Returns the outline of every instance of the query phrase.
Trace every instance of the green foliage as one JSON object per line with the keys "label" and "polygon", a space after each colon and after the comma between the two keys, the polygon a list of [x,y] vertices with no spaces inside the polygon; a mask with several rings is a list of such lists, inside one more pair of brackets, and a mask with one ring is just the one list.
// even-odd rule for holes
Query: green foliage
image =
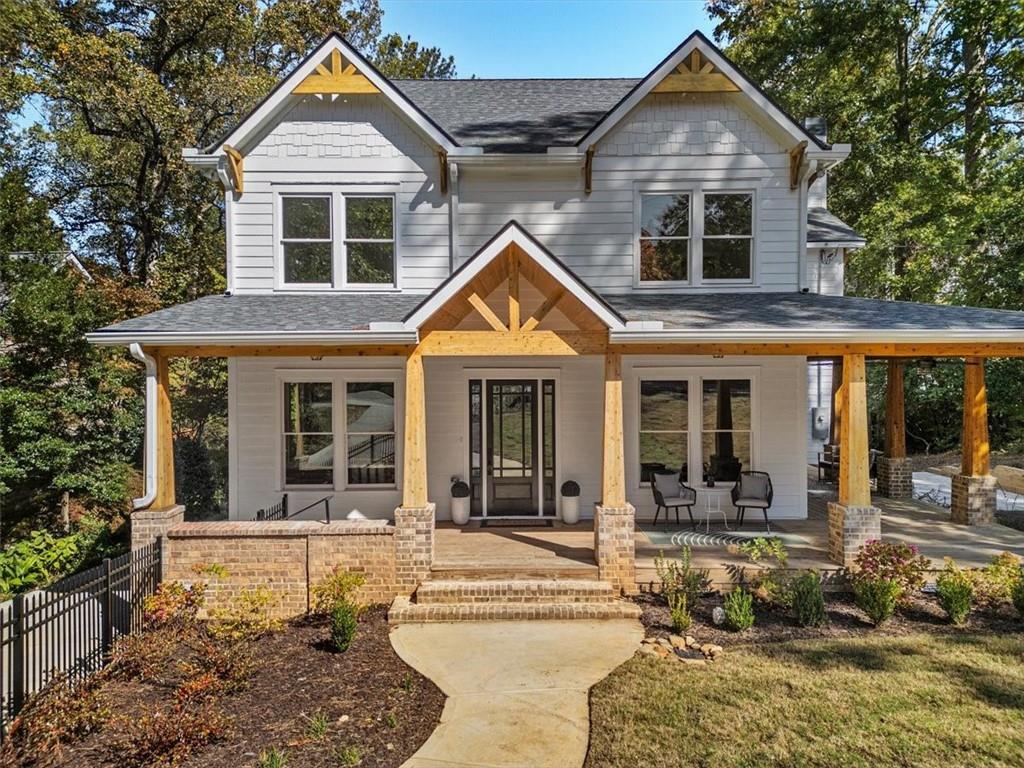
{"label": "green foliage", "polygon": [[0,553],[0,596],[16,594],[50,582],[73,569],[82,559],[81,542],[78,536],[55,537],[47,531],[37,530],[28,537],[20,540]]}
{"label": "green foliage", "polygon": [[960,625],[964,623],[970,612],[973,592],[973,581],[967,572],[957,567],[951,558],[947,558],[944,571],[936,577],[936,586],[938,602],[953,624]]}
{"label": "green foliage", "polygon": [[775,538],[760,537],[746,541],[739,545],[739,550],[755,564],[770,566],[758,571],[753,581],[753,590],[758,599],[783,608],[790,607],[792,600],[792,574],[788,569],[788,553],[781,539]]}
{"label": "green foliage", "polygon": [[826,619],[825,605],[820,576],[816,571],[809,570],[803,572],[793,579],[791,585],[791,601],[793,610],[798,623],[805,627],[814,627],[822,625]]}
{"label": "green foliage", "polygon": [[865,612],[873,625],[878,626],[891,618],[895,611],[903,591],[901,585],[893,579],[881,577],[865,577],[854,582],[853,586],[855,601],[858,607]]}
{"label": "green foliage", "polygon": [[670,604],[674,595],[683,595],[688,610],[697,605],[701,596],[709,584],[708,573],[707,569],[697,569],[692,567],[692,553],[690,548],[685,546],[681,549],[678,561],[665,558],[662,551],[655,559],[656,572],[661,583],[661,590],[662,594]]}
{"label": "green foliage", "polygon": [[733,631],[742,632],[752,627],[755,621],[755,616],[753,608],[753,595],[742,587],[737,587],[726,595],[724,602],[725,620],[726,626]]}
{"label": "green foliage", "polygon": [[788,554],[781,539],[773,538],[760,537],[740,543],[738,549],[754,563],[761,563],[767,561],[774,561],[780,566],[785,568],[788,563]]}
{"label": "green foliage", "polygon": [[[102,678],[93,677],[73,687],[66,676],[58,675],[40,695],[30,697],[19,716],[12,724],[6,740],[16,743],[24,754],[45,755],[59,754],[61,745],[70,744],[102,729],[110,721],[110,711],[99,695]],[[0,763],[3,763],[4,754],[0,752]]]}
{"label": "green foliage", "polygon": [[213,637],[219,640],[236,641],[249,641],[256,640],[270,632],[280,628],[281,621],[273,616],[274,609],[279,601],[276,595],[263,585],[251,588],[243,589],[237,597],[230,600],[227,605],[211,610],[208,630]]}
{"label": "green foliage", "polygon": [[322,711],[318,711],[308,718],[308,723],[306,731],[308,738],[315,740],[319,740],[323,738],[327,735],[329,729],[330,721],[327,715]]}
{"label": "green foliage", "polygon": [[930,567],[930,561],[918,552],[917,548],[903,542],[893,542],[874,540],[861,547],[854,559],[854,569],[851,576],[855,584],[859,581],[888,580],[896,584],[899,590],[898,598],[902,600],[924,585],[925,573]]}
{"label": "green foliage", "polygon": [[1022,572],[1020,577],[1014,585],[1011,592],[1011,596],[1012,602],[1020,617],[1024,620],[1024,572]]}
{"label": "green foliage", "polygon": [[1021,559],[1009,552],[1004,552],[994,558],[985,568],[969,572],[974,584],[974,593],[978,601],[990,608],[997,609],[1011,600],[1013,588],[1021,579]]}
{"label": "green foliage", "polygon": [[350,768],[359,764],[362,759],[362,754],[359,748],[353,744],[338,748],[335,754],[338,761],[338,765],[342,768]]}
{"label": "green foliage", "polygon": [[177,704],[166,711],[161,711],[126,720],[124,724],[124,737],[113,745],[120,762],[129,766],[177,766],[204,747],[223,738],[227,732],[228,720],[211,698],[196,706],[184,706]]}
{"label": "green foliage", "polygon": [[385,724],[389,729],[393,729],[397,727],[397,718],[394,713],[390,712],[385,715]]}
{"label": "green foliage", "polygon": [[174,441],[175,467],[175,486],[183,490],[177,494],[177,502],[184,505],[189,516],[193,518],[209,517],[218,511],[217,490],[209,449],[200,441],[190,438],[181,438]]}
{"label": "green foliage", "polygon": [[286,764],[286,757],[284,751],[279,751],[275,746],[267,750],[261,751],[257,764],[258,768],[285,768]]}
{"label": "green foliage", "polygon": [[365,577],[361,573],[349,571],[341,566],[335,566],[328,577],[311,589],[311,601],[314,614],[329,614],[334,606],[340,602],[346,602],[355,606],[354,592],[365,584]]}
{"label": "green foliage", "polygon": [[143,605],[144,615],[144,624],[147,629],[155,629],[164,627],[187,628],[195,624],[199,611],[205,604],[205,585],[201,582],[187,586],[177,581],[164,581],[159,584],[154,594],[146,598]]}
{"label": "green foliage", "polygon": [[672,592],[667,595],[668,603],[673,630],[678,634],[684,634],[690,630],[693,620],[688,605],[686,592]]}
{"label": "green foliage", "polygon": [[335,603],[330,612],[330,641],[333,648],[340,653],[348,649],[357,632],[358,624],[358,611],[356,607],[345,600]]}

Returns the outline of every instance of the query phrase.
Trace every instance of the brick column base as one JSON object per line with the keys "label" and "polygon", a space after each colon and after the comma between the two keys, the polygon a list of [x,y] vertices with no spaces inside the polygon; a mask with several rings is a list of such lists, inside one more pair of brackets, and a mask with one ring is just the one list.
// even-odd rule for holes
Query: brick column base
{"label": "brick column base", "polygon": [[860,548],[867,542],[881,538],[881,530],[880,509],[872,506],[848,506],[835,502],[829,502],[828,509],[829,558],[834,562],[843,566],[851,565]]}
{"label": "brick column base", "polygon": [[606,507],[595,504],[594,531],[594,544],[595,558],[598,565],[600,579],[611,583],[624,594],[632,594],[636,592],[635,566],[635,508],[628,503],[622,507]]}
{"label": "brick column base", "polygon": [[951,518],[954,523],[969,525],[985,524],[994,522],[996,509],[996,497],[997,479],[991,475],[979,476],[955,475],[952,479]]}
{"label": "brick column base", "polygon": [[906,457],[894,458],[881,456],[877,461],[877,474],[878,492],[882,495],[892,499],[906,499],[911,498],[913,489],[912,480],[912,469],[910,459]]}
{"label": "brick column base", "polygon": [[398,507],[395,511],[395,551],[396,585],[399,595],[411,596],[423,580],[428,576],[433,560],[434,549],[435,505],[429,502],[426,506],[419,508]]}
{"label": "brick column base", "polygon": [[183,522],[185,509],[181,504],[162,509],[146,509],[134,511],[130,517],[131,541],[132,551],[149,545],[162,538],[171,527]]}

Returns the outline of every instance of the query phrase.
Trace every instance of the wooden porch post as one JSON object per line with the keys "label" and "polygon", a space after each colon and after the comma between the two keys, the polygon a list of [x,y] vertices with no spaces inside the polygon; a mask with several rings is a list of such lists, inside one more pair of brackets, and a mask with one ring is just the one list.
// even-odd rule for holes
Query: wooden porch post
{"label": "wooden porch post", "polygon": [[890,357],[888,362],[885,419],[885,455],[878,459],[878,489],[880,494],[895,499],[912,497],[912,469],[906,455],[904,361]]}
{"label": "wooden porch post", "polygon": [[984,373],[984,358],[969,357],[965,359],[961,473],[952,479],[951,519],[955,522],[970,525],[993,522],[996,510],[996,481],[990,474],[987,397]]}
{"label": "wooden porch post", "polygon": [[622,379],[621,368],[621,355],[616,352],[607,352],[604,358],[604,413],[602,491],[602,504],[606,507],[622,507],[626,504],[625,491],[623,433]]}
{"label": "wooden porch post", "polygon": [[176,503],[175,492],[172,404],[171,403],[169,377],[169,359],[163,355],[156,356],[157,370],[156,425],[157,429],[156,480],[156,496],[151,508],[155,510],[161,510],[174,507]]}
{"label": "wooden porch post", "polygon": [[405,425],[403,463],[403,508],[424,508],[427,503],[427,481],[425,411],[425,391],[423,358],[419,351],[413,351],[406,359],[405,404]]}
{"label": "wooden porch post", "polygon": [[830,444],[838,445],[840,440],[843,402],[842,398],[843,358],[838,358],[833,361],[832,371],[831,406]]}
{"label": "wooden porch post", "polygon": [[841,393],[840,463],[838,501],[828,504],[829,530],[829,555],[834,562],[846,566],[852,564],[860,548],[868,541],[880,538],[880,510],[872,506],[870,492],[865,359],[863,354],[846,354],[843,359]]}

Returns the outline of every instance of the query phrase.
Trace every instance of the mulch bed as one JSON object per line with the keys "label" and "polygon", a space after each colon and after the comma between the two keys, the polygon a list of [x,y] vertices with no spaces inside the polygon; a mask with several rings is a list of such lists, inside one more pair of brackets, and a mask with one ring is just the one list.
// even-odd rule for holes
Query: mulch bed
{"label": "mulch bed", "polygon": [[[345,653],[332,652],[327,643],[328,632],[325,622],[302,618],[256,641],[255,670],[242,691],[216,697],[211,705],[228,719],[226,736],[190,755],[181,765],[189,767],[254,768],[261,752],[273,748],[285,753],[287,768],[335,768],[344,764],[388,768],[398,767],[420,747],[437,725],[446,698],[434,684],[406,665],[394,652],[389,641],[385,607],[373,607],[361,615],[357,636]],[[13,765],[71,768],[127,768],[130,764],[116,746],[124,723],[169,707],[175,694],[173,688],[114,678],[104,682],[98,695],[111,714],[102,730],[64,748],[60,756],[29,755]],[[319,738],[310,736],[310,718],[319,712],[325,714],[329,723],[326,734]]]}
{"label": "mulch bed", "polygon": [[[787,611],[755,601],[756,622],[751,629],[738,634],[712,622],[712,609],[723,604],[722,594],[714,593],[703,598],[693,613],[693,625],[689,632],[698,642],[719,645],[723,647],[804,639],[851,638],[868,635],[900,636],[923,633],[938,634],[973,632],[998,633],[1024,633],[1024,623],[1017,619],[1013,608],[1009,605],[1003,613],[976,608],[962,627],[951,626],[934,598],[923,593],[911,597],[891,619],[878,628],[872,626],[865,615],[854,603],[850,594],[826,593],[827,622],[821,627],[801,627]],[[641,621],[645,628],[647,637],[667,637],[673,633],[669,610],[664,599],[659,594],[643,593],[632,599],[643,609]]]}

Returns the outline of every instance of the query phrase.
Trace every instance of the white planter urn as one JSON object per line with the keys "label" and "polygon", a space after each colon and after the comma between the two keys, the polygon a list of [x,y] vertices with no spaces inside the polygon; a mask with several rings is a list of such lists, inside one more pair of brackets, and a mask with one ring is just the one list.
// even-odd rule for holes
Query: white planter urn
{"label": "white planter urn", "polygon": [[453,497],[451,500],[451,514],[452,522],[458,525],[463,525],[467,524],[470,518],[470,497]]}
{"label": "white planter urn", "polygon": [[563,523],[570,525],[575,525],[580,520],[579,507],[579,496],[561,496],[561,518]]}

